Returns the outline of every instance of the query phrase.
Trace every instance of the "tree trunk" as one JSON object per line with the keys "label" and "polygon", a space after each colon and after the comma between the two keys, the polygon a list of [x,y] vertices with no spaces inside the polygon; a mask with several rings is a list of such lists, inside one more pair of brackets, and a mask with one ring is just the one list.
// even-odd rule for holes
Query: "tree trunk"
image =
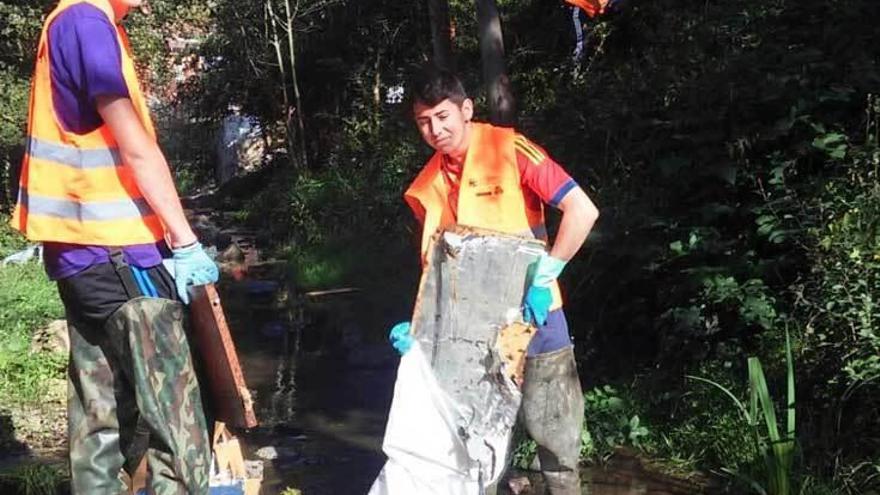
{"label": "tree trunk", "polygon": [[516,120],[515,101],[510,86],[510,82],[506,72],[506,66],[504,56],[503,36],[500,19],[495,0],[476,0],[476,4],[483,75],[484,81],[487,87],[487,93],[490,112],[490,121],[494,124],[504,126],[513,126]]}
{"label": "tree trunk", "polygon": [[454,70],[454,62],[452,52],[452,34],[449,16],[449,11],[448,0],[428,0],[431,29],[434,63],[439,67],[451,70]]}
{"label": "tree trunk", "polygon": [[[295,37],[296,35],[293,23],[295,15],[291,9],[290,0],[285,0],[286,27],[286,31],[288,46],[294,102],[295,107],[294,111],[297,125],[299,140],[301,163],[304,169],[308,169],[308,153],[306,147],[306,141],[303,111],[301,96],[298,83],[298,77],[296,67]],[[292,116],[288,114],[287,118],[290,119]],[[297,2],[297,11],[299,7],[299,2]]]}
{"label": "tree trunk", "polygon": [[290,99],[287,88],[285,62],[282,52],[281,43],[278,33],[278,21],[272,5],[273,0],[266,0],[265,10],[266,9],[267,24],[269,24],[272,35],[272,40],[270,43],[273,47],[278,65],[280,82],[282,92],[285,115],[289,111]]}

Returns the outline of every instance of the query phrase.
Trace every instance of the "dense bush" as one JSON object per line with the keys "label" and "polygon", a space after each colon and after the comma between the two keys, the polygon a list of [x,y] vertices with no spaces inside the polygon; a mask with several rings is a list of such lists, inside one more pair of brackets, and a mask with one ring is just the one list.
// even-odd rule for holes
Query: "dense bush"
{"label": "dense bush", "polygon": [[[589,381],[641,377],[635,390],[667,439],[667,455],[700,459],[703,466],[747,467],[755,453],[735,452],[743,426],[708,394],[681,380],[683,373],[709,376],[730,384],[743,384],[745,356],[759,355],[776,381],[784,378],[782,329],[790,328],[795,336],[803,469],[834,480],[833,485],[857,494],[877,483],[875,453],[880,432],[876,415],[877,254],[877,180],[876,99],[869,96],[880,83],[874,34],[862,20],[878,14],[876,4],[849,1],[834,9],[821,2],[762,4],[727,2],[688,12],[681,1],[639,5],[594,28],[608,34],[601,53],[574,71],[555,43],[535,37],[513,59],[525,106],[535,112],[523,123],[594,192],[604,212],[588,255],[580,257],[566,274],[576,337],[583,343]],[[839,477],[859,465],[860,479]],[[549,6],[540,18],[551,18]]]}

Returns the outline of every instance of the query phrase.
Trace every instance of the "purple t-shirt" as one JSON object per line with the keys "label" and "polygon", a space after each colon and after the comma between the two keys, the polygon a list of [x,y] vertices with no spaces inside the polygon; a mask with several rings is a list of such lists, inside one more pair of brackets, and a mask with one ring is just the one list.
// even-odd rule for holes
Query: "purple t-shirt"
{"label": "purple t-shirt", "polygon": [[[82,134],[92,131],[102,125],[103,121],[96,108],[96,97],[101,96],[129,96],[121,65],[121,54],[115,27],[101,10],[89,3],[78,3],[66,9],[54,19],[48,30],[48,44],[54,109],[59,122],[67,131]],[[70,277],[96,264],[109,262],[109,251],[108,247],[49,242],[44,244],[44,263],[49,277],[54,280]],[[162,257],[160,246],[164,249],[164,242],[122,247],[127,263],[144,268],[155,266],[161,263]]]}

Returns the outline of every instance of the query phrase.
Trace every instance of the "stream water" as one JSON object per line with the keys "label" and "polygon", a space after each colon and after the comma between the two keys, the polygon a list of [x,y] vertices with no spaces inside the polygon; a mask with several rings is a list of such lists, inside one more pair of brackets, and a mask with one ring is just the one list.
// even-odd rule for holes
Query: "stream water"
{"label": "stream water", "polygon": [[[262,426],[241,435],[249,458],[265,458],[263,493],[275,494],[287,487],[299,488],[306,495],[365,494],[384,462],[380,445],[393,391],[397,359],[385,342],[368,342],[366,325],[373,324],[358,315],[369,314],[369,298],[357,292],[303,296],[293,305],[279,280],[248,280],[225,288],[225,307],[249,387],[255,391],[257,414]],[[644,469],[638,459],[621,456],[605,467],[584,469],[585,493],[596,495],[662,494],[677,495],[701,493],[694,485],[654,474]],[[520,493],[544,493],[539,474],[513,472],[514,484],[530,486]],[[510,493],[506,482],[500,493]]]}
{"label": "stream water", "polygon": [[355,295],[329,295],[330,301],[315,302],[302,313],[294,314],[276,302],[281,285],[266,281],[260,282],[249,281],[226,291],[225,308],[249,387],[255,392],[255,404],[260,426],[241,435],[247,450],[247,457],[264,459],[263,493],[278,493],[288,486],[298,488],[306,494],[365,494],[384,461],[381,451],[382,436],[393,389],[395,366],[393,352],[377,344],[369,345],[358,338],[359,325],[353,317],[358,301]]}

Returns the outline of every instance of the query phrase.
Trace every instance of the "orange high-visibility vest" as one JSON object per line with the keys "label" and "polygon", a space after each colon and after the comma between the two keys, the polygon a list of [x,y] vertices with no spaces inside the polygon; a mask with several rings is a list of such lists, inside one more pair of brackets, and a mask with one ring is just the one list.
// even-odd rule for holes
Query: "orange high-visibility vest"
{"label": "orange high-visibility vest", "polygon": [[[52,21],[68,7],[84,1],[104,11],[111,23],[115,23],[113,9],[107,0],[62,0],[45,21],[39,42],[30,98],[27,145],[22,167],[18,200],[10,224],[31,240],[107,246],[119,246],[154,242],[163,238],[164,230],[160,221],[146,202],[136,184],[131,170],[123,164],[115,139],[106,123],[88,133],[78,134],[64,130],[56,116],[53,103],[48,42],[48,29]],[[123,73],[131,101],[146,131],[155,140],[155,133],[144,98],[139,86],[126,34],[121,26],[117,26]]]}
{"label": "orange high-visibility vest", "polygon": [[604,13],[606,7],[610,0],[565,0],[565,2],[582,10],[591,18],[593,18],[600,14]]}
{"label": "orange high-visibility vest", "polygon": [[[450,208],[448,198],[449,189],[442,172],[443,156],[439,151],[431,158],[405,193],[405,200],[417,215],[424,213],[424,219],[421,248],[422,260],[426,259],[432,236],[437,230],[456,224],[488,229],[525,237],[547,240],[547,235],[542,204],[535,210],[528,207],[524,197],[514,143],[516,135],[513,129],[493,126],[489,124],[475,122],[471,124],[470,142],[460,180],[456,213]],[[558,286],[555,282],[551,288],[554,300],[551,310],[559,308],[562,301]]]}

